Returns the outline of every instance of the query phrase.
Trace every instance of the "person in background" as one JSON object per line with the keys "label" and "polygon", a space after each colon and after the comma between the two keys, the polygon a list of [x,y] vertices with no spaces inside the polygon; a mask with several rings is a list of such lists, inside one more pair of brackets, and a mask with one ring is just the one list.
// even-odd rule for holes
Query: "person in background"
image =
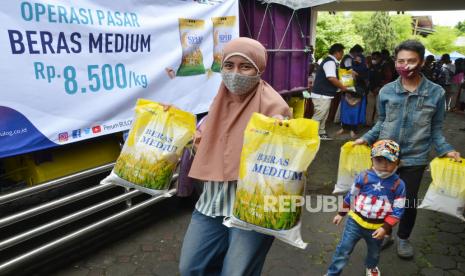
{"label": "person in background", "polygon": [[458,99],[460,96],[461,88],[462,84],[464,81],[464,72],[465,66],[464,62],[465,60],[461,58],[457,59],[456,59],[454,63],[455,67],[455,74],[452,78],[451,83],[451,91],[450,110],[454,111],[458,110]]}
{"label": "person in background", "polygon": [[254,112],[280,119],[291,116],[289,107],[280,95],[265,81],[260,79],[266,67],[267,55],[265,47],[259,42],[249,38],[241,37],[230,41],[224,46],[221,72],[222,82],[205,120],[196,134],[194,145],[197,150],[188,176],[200,180],[204,183],[204,189],[196,205],[182,245],[179,268],[181,276],[200,275],[251,275],[256,276],[260,275],[267,254],[273,242],[273,237],[256,232],[223,226],[223,219],[232,215],[245,127]]}
{"label": "person in background", "polygon": [[438,83],[442,86],[445,91],[446,102],[445,103],[446,107],[446,111],[449,111],[451,108],[450,104],[453,96],[453,92],[454,92],[451,86],[452,82],[452,77],[454,76],[455,72],[455,67],[452,63],[450,59],[450,55],[448,54],[443,54],[441,58],[441,72],[440,74]]}
{"label": "person in background", "polygon": [[370,55],[366,56],[366,66],[368,69],[369,70],[372,66],[373,65],[372,62],[372,57],[373,56]]}
{"label": "person in background", "polygon": [[435,68],[435,63],[434,65],[435,59],[436,58],[432,55],[428,55],[425,59],[425,61],[421,71],[426,78],[433,82],[436,82],[437,78],[437,77],[434,70]]}
{"label": "person in background", "polygon": [[351,138],[355,138],[357,135],[358,125],[365,124],[366,116],[366,95],[368,91],[367,85],[369,72],[366,63],[365,58],[363,55],[363,48],[357,44],[352,47],[349,54],[344,57],[341,63],[341,68],[345,69],[352,70],[355,84],[354,91],[345,91],[341,98],[340,109],[340,114],[341,128],[337,133],[337,135],[341,135],[346,131],[350,131]]}
{"label": "person in background", "polygon": [[366,125],[371,127],[376,120],[376,103],[379,92],[382,86],[383,78],[383,73],[381,64],[382,62],[382,57],[380,52],[373,52],[371,56],[372,64],[369,70],[369,80],[368,84],[369,92],[367,96],[366,121]]}
{"label": "person in background", "polygon": [[[425,48],[418,40],[407,40],[398,45],[395,50],[396,60],[395,67],[400,76],[397,80],[388,84],[381,88],[379,95],[377,107],[378,111],[378,119],[374,127],[353,144],[371,144],[380,139],[390,139],[396,141],[402,150],[401,157],[401,165],[397,172],[406,184],[407,204],[397,232],[397,255],[402,258],[412,258],[414,254],[414,249],[409,240],[411,234],[415,224],[418,200],[418,192],[424,171],[429,161],[429,154],[433,146],[438,156],[453,158],[459,162],[460,155],[445,139],[442,130],[445,113],[445,92],[440,86],[430,81],[420,73],[424,58]],[[384,243],[390,243],[391,240],[386,239]]]}
{"label": "person in background", "polygon": [[389,51],[386,49],[381,50],[382,61],[381,63],[383,74],[382,86],[395,80],[398,76],[397,72],[396,72],[394,60],[392,58]]}
{"label": "person in background", "polygon": [[310,91],[312,89],[316,74],[316,71],[318,67],[318,64],[314,63],[310,63],[309,65],[308,80],[308,86],[307,86]]}
{"label": "person in background", "polygon": [[337,43],[331,46],[329,50],[329,54],[321,63],[316,72],[315,78],[311,95],[312,102],[314,106],[314,113],[312,119],[313,119],[319,122],[319,135],[321,140],[331,140],[326,131],[325,125],[328,117],[332,100],[338,91],[344,91],[348,89],[338,80],[338,72],[339,62],[342,58],[344,53],[344,45]]}

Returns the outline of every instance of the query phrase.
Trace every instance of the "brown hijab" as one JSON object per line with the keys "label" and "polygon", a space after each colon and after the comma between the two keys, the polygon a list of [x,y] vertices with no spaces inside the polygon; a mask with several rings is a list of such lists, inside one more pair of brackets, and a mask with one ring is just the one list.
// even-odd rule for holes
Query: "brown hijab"
{"label": "brown hijab", "polygon": [[[222,82],[218,92],[211,106],[206,120],[197,134],[197,139],[201,138],[197,150],[189,175],[190,177],[207,181],[232,181],[238,179],[238,171],[243,142],[244,131],[253,112],[258,112],[267,116],[281,115],[287,117],[291,116],[288,105],[276,91],[265,81],[260,80],[259,84],[249,93],[242,95],[231,94]],[[242,37],[233,40],[224,46],[223,57],[238,55],[242,56],[253,62],[261,73],[265,70],[267,57],[266,50],[260,42],[249,38]]]}

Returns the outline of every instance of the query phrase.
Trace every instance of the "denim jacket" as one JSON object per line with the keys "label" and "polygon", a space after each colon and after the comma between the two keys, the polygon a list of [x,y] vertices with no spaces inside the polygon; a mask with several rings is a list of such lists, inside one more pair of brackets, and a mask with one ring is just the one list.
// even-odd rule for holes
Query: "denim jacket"
{"label": "denim jacket", "polygon": [[426,165],[429,162],[428,157],[432,144],[440,157],[448,152],[453,151],[453,147],[447,143],[442,133],[442,128],[445,115],[445,93],[442,87],[428,80],[426,77],[422,76],[422,80],[416,91],[412,93],[405,90],[402,85],[400,76],[397,80],[387,84],[380,91],[377,104],[378,114],[378,120],[374,127],[361,138],[371,144],[380,139],[391,139],[400,144],[402,166]]}

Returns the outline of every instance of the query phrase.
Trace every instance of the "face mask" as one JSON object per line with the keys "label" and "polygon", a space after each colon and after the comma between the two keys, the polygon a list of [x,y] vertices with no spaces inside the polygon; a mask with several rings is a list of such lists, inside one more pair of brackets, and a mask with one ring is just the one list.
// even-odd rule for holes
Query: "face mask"
{"label": "face mask", "polygon": [[378,61],[376,60],[372,60],[372,64],[375,65],[379,64],[378,63]]}
{"label": "face mask", "polygon": [[418,74],[420,67],[421,66],[415,65],[409,65],[405,66],[398,66],[397,65],[396,70],[401,77],[404,78],[409,79],[413,78]]}
{"label": "face mask", "polygon": [[393,175],[397,170],[397,165],[396,168],[391,172],[385,172],[377,171],[374,167],[372,168],[374,172],[375,172],[377,176],[383,179],[385,179]]}
{"label": "face mask", "polygon": [[238,95],[242,95],[247,93],[256,86],[260,79],[260,75],[252,76],[248,76],[237,73],[221,72],[223,82],[228,90],[232,93]]}

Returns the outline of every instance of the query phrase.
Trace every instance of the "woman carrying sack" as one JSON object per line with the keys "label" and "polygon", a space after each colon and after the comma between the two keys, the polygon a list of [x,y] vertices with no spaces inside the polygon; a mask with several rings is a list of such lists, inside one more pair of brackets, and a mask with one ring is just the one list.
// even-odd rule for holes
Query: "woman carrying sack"
{"label": "woman carrying sack", "polygon": [[337,135],[341,135],[347,131],[350,131],[350,136],[353,138],[357,138],[358,125],[365,125],[366,121],[366,97],[368,90],[366,83],[368,76],[368,69],[366,65],[365,58],[363,55],[363,48],[358,44],[350,49],[350,53],[341,63],[341,68],[353,70],[355,85],[354,89],[352,90],[345,91],[341,98],[340,111],[340,116],[341,128],[337,133]]}
{"label": "woman carrying sack", "polygon": [[197,150],[189,176],[202,181],[204,186],[204,190],[197,203],[183,242],[180,260],[180,275],[260,275],[267,253],[273,242],[273,237],[252,231],[247,231],[234,228],[229,228],[223,225],[223,219],[232,214],[245,128],[254,111],[269,116],[280,118],[291,117],[288,105],[271,86],[260,78],[266,66],[267,57],[265,48],[258,41],[247,38],[237,38],[225,45],[221,73],[223,81],[209,111],[208,117],[196,136],[195,142]]}

